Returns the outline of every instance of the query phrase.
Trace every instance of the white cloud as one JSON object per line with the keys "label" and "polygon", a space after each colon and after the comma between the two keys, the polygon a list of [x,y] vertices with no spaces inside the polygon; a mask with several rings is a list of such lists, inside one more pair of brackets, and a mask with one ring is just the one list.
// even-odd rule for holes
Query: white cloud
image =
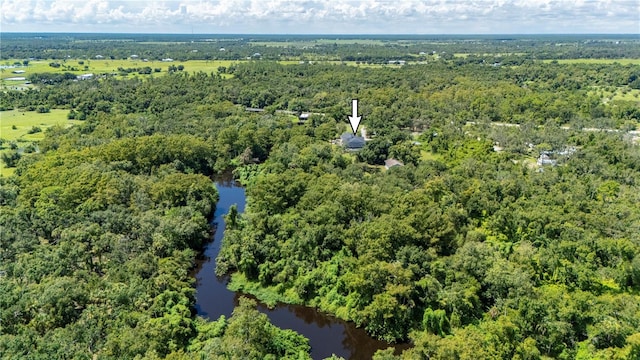
{"label": "white cloud", "polygon": [[136,1],[108,0],[0,0],[2,31],[75,31],[134,32],[138,29],[145,32],[189,32],[195,29],[199,32],[220,33],[467,33],[488,33],[585,32],[591,33],[606,32],[630,33],[640,32],[640,3],[636,0],[431,0],[361,0],[339,1],[303,0],[193,0],[171,1],[152,0]]}

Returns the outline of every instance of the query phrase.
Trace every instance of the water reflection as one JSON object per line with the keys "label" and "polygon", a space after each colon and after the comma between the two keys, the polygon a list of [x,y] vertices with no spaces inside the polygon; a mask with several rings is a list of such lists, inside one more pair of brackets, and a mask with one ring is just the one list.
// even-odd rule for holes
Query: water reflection
{"label": "water reflection", "polygon": [[[370,337],[363,329],[357,328],[354,324],[343,320],[309,307],[285,304],[280,304],[273,309],[269,309],[266,305],[258,302],[260,311],[267,314],[272,323],[281,328],[294,330],[302,334],[309,339],[312,349],[311,356],[315,359],[323,359],[334,354],[348,359],[359,360],[371,359],[372,355],[379,349],[384,349],[392,345]],[[194,272],[196,280],[196,303],[195,308],[198,314],[213,320],[217,319],[222,315],[229,317],[237,304],[240,296],[252,296],[235,293],[227,289],[227,277],[215,277],[216,257],[220,249],[225,226],[223,217],[232,205],[236,204],[239,212],[244,211],[245,201],[245,190],[231,178],[231,174],[214,179],[219,192],[220,198],[211,224],[214,231],[213,241],[206,245],[201,259],[198,259]],[[397,352],[410,347],[406,344],[395,345]]]}

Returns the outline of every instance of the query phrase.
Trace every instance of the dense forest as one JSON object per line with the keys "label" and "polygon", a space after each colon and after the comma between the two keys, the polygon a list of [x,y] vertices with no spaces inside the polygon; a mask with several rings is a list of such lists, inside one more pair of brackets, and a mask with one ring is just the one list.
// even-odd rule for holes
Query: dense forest
{"label": "dense forest", "polygon": [[[396,356],[391,349],[377,353],[375,359],[640,359],[640,152],[636,131],[640,118],[640,64],[544,62],[538,59],[587,58],[640,58],[638,42],[622,48],[607,39],[579,40],[565,53],[550,45],[555,39],[492,39],[434,44],[438,51],[472,53],[397,66],[367,67],[321,63],[282,64],[276,61],[285,52],[293,58],[316,56],[388,63],[425,47],[417,39],[405,46],[384,37],[381,45],[328,44],[311,47],[251,45],[264,39],[222,39],[170,47],[138,41],[107,42],[36,39],[32,41],[2,41],[2,56],[14,59],[82,57],[109,47],[117,58],[137,54],[151,57],[182,56],[206,56],[206,51],[191,52],[193,46],[226,47],[225,56],[245,57],[260,51],[263,59],[238,62],[214,72],[178,71],[144,79],[96,78],[80,81],[58,70],[29,76],[36,88],[2,93],[2,110],[62,109],[83,122],[72,127],[51,127],[31,154],[3,140],[2,159],[16,166],[13,176],[0,178],[0,355],[8,359],[309,358],[309,345],[304,336],[272,326],[253,300],[242,299],[231,317],[208,321],[194,314],[194,281],[189,271],[211,232],[208,222],[219,196],[210,175],[231,169],[247,190],[246,212],[230,211],[216,272],[231,275],[231,286],[273,301],[308,305],[356,323],[374,336],[392,342],[411,342],[413,347]],[[347,130],[351,99],[359,98],[368,142],[359,152],[347,151],[334,141]],[[386,169],[383,163],[392,157],[404,164]],[[306,122],[297,121],[301,112],[312,114]],[[503,53],[519,54],[508,64]]]}

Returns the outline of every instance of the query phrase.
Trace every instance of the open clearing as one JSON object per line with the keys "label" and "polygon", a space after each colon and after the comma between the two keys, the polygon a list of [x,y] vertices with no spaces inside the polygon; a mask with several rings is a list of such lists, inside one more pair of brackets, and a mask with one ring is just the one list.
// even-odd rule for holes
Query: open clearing
{"label": "open clearing", "polygon": [[[184,65],[184,72],[194,73],[198,72],[213,73],[218,73],[218,67],[228,67],[232,65],[256,60],[202,60],[180,61],[162,62],[164,61],[144,61],[140,59],[126,59],[122,60],[100,59],[89,60],[75,59],[69,59],[65,61],[53,60],[43,60],[31,61],[28,66],[1,69],[0,80],[1,87],[14,89],[31,87],[31,85],[25,85],[23,81],[11,81],[10,79],[16,77],[14,70],[25,71],[19,75],[28,79],[29,75],[40,73],[63,73],[68,72],[76,75],[91,74],[119,74],[118,68],[127,69],[134,69],[148,67],[152,69],[160,69],[160,72],[153,72],[149,75],[141,75],[134,71],[125,76],[121,75],[115,76],[118,78],[144,78],[154,76],[163,76],[167,74],[169,66],[175,66]],[[282,64],[297,64],[298,61],[290,60],[292,61],[278,61]],[[18,60],[6,60],[5,65],[12,64]],[[55,62],[59,63],[60,67],[52,67],[49,64]],[[224,77],[232,77],[232,74],[219,74]]]}
{"label": "open clearing", "polygon": [[626,65],[631,64],[636,65],[640,65],[640,59],[561,59],[557,60],[543,60],[543,62],[548,63],[555,61],[560,64],[609,64],[618,63],[622,65]]}
{"label": "open clearing", "polygon": [[253,41],[249,44],[256,46],[279,47],[294,47],[299,48],[312,47],[318,45],[330,45],[334,44],[341,45],[383,45],[390,42],[385,42],[381,40],[371,39],[316,39],[318,40],[300,41]]}
{"label": "open clearing", "polygon": [[[168,74],[168,67],[172,65],[176,66],[183,65],[185,71],[193,73],[194,72],[218,73],[218,67],[228,67],[233,64],[248,61],[246,60],[202,60],[180,61],[165,62],[161,61],[148,61],[128,59],[124,60],[112,60],[108,59],[92,60],[69,59],[65,61],[51,60],[41,60],[29,62],[28,66],[11,69],[2,69],[0,76],[2,80],[2,86],[7,86],[9,87],[19,85],[14,81],[10,81],[9,79],[17,76],[11,71],[16,69],[26,71],[19,76],[28,78],[30,74],[41,73],[63,73],[68,72],[76,75],[89,74],[94,74],[119,73],[118,68],[129,69],[134,69],[148,67],[152,69],[160,69],[160,72],[154,72],[150,75],[141,75],[133,71],[125,77],[135,77],[162,76]],[[55,62],[59,63],[60,67],[52,67],[49,64]],[[10,60],[5,63],[13,63],[15,60]],[[118,76],[120,79],[126,76]]]}
{"label": "open clearing", "polygon": [[[148,67],[152,69],[160,69],[160,72],[153,72],[149,75],[141,75],[134,71],[124,76],[118,74],[117,78],[143,78],[157,76],[165,76],[168,72],[168,67],[183,65],[185,72],[194,73],[198,72],[213,73],[218,73],[218,68],[223,67],[227,68],[233,65],[257,60],[199,60],[166,62],[160,61],[145,61],[138,59],[113,60],[107,59],[91,60],[69,59],[65,61],[51,60],[43,60],[31,61],[28,66],[1,69],[0,78],[0,88],[22,89],[32,87],[32,85],[24,85],[30,75],[38,73],[71,73],[76,75],[91,74],[115,74],[119,73],[118,68],[127,69],[134,69]],[[372,67],[383,67],[381,64],[374,65],[358,64],[354,61],[323,61],[318,61],[324,63],[344,64],[353,66]],[[11,78],[15,78],[14,70],[25,71],[19,75],[24,80],[12,82]],[[298,64],[298,60],[283,60],[278,62],[285,65]],[[60,67],[53,67],[48,64],[54,62],[60,63]],[[4,64],[13,64],[16,60],[7,60]],[[232,77],[232,74],[219,74],[225,77]],[[384,66],[395,66],[385,64]]]}
{"label": "open clearing", "polygon": [[[79,120],[67,120],[68,110],[53,109],[48,113],[39,113],[32,111],[30,112],[17,110],[5,111],[0,112],[0,139],[4,140],[0,148],[0,153],[11,151],[9,143],[14,142],[18,145],[18,151],[20,151],[30,144],[44,138],[44,133],[47,128],[57,125],[69,126],[83,122]],[[9,176],[14,172],[15,168],[7,168],[4,163],[0,163],[0,176]],[[33,132],[35,127],[40,128],[41,131]]]}
{"label": "open clearing", "polygon": [[[44,137],[44,130],[55,125],[71,125],[83,122],[79,120],[67,120],[68,110],[53,109],[48,113],[38,113],[34,111],[29,112],[17,110],[5,111],[0,112],[0,138],[9,141],[23,141],[28,142],[40,140]],[[29,133],[33,127],[38,127],[43,131],[30,134]]]}
{"label": "open clearing", "polygon": [[589,92],[589,94],[595,94],[601,97],[605,103],[609,101],[616,100],[634,101],[640,103],[640,89],[630,89],[627,87],[608,88],[606,87],[593,87]]}

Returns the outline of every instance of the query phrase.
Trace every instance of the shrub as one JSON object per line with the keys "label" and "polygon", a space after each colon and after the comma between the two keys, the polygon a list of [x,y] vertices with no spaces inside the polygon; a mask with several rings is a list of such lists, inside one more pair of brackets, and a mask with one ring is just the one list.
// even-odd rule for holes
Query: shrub
{"label": "shrub", "polygon": [[33,126],[28,132],[28,134],[33,134],[37,133],[42,132],[42,129],[41,128],[37,126]]}

